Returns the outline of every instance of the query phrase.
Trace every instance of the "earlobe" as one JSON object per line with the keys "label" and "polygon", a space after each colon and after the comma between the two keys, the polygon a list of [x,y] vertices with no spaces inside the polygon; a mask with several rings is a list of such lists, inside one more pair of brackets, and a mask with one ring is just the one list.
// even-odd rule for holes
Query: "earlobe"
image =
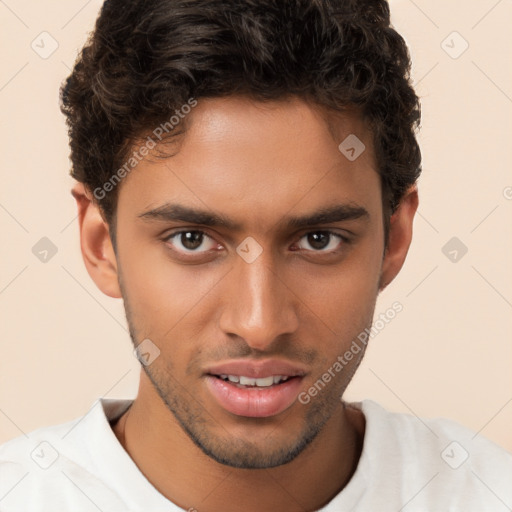
{"label": "earlobe", "polygon": [[77,203],[80,234],[80,240],[81,250],[85,265],[89,274],[100,290],[107,295],[114,298],[121,298],[121,294],[118,280],[117,263],[116,256],[110,238],[108,225],[101,215],[99,208],[86,187],[81,183],[76,183],[71,191]]}
{"label": "earlobe", "polygon": [[379,285],[379,291],[382,291],[398,274],[404,263],[412,240],[413,226],[413,221],[419,202],[417,186],[413,185],[408,190],[401,201],[397,209],[390,219],[389,238],[388,244],[382,265],[381,275]]}

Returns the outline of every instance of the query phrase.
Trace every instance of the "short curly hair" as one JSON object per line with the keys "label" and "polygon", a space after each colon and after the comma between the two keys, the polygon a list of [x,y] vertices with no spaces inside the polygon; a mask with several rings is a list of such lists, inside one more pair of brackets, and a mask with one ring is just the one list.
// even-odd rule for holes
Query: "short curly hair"
{"label": "short curly hair", "polygon": [[[142,134],[168,120],[170,114],[193,98],[244,95],[260,101],[278,100],[296,96],[330,110],[341,112],[348,107],[355,107],[370,128],[377,169],[381,178],[386,246],[390,218],[409,187],[416,182],[421,172],[421,154],[415,135],[420,122],[420,105],[410,80],[410,56],[404,40],[391,26],[389,6],[386,0],[168,0],[106,0],[97,19],[95,28],[78,57],[72,72],[61,86],[61,110],[66,115],[69,131],[72,167],[71,175],[91,191],[103,186],[126,159],[134,143]],[[97,200],[106,221],[114,226],[118,192],[117,188]]]}

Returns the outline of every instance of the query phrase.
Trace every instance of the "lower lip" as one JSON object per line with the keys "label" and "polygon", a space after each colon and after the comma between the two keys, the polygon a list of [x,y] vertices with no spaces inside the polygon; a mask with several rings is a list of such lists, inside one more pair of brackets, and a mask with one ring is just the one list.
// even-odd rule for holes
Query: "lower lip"
{"label": "lower lip", "polygon": [[241,388],[229,382],[213,376],[209,375],[206,378],[206,383],[209,390],[221,407],[233,414],[246,417],[268,417],[276,415],[282,412],[291,406],[295,401],[299,392],[302,379],[301,377],[295,377],[288,380],[283,383],[266,388],[257,387],[245,388]]}

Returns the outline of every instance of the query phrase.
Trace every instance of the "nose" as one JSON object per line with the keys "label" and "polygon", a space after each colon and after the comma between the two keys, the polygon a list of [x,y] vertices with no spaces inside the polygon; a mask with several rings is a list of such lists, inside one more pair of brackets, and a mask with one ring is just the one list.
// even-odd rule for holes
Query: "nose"
{"label": "nose", "polygon": [[237,258],[234,269],[228,274],[222,301],[222,311],[220,317],[220,328],[228,335],[240,337],[253,349],[263,351],[267,350],[277,338],[283,335],[293,333],[298,329],[297,299],[287,283],[270,257],[265,257],[265,250],[255,261],[248,263],[241,258]]}

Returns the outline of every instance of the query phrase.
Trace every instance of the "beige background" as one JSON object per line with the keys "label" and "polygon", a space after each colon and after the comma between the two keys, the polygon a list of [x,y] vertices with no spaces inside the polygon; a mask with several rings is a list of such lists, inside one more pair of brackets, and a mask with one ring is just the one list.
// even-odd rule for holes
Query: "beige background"
{"label": "beige background", "polygon": [[[512,1],[394,0],[391,4],[394,23],[410,46],[414,63],[413,77],[422,100],[423,120],[420,141],[424,157],[424,173],[420,180],[420,208],[415,223],[415,237],[405,266],[395,282],[380,296],[375,314],[383,312],[397,299],[405,308],[372,342],[364,362],[348,392],[349,399],[371,398],[396,411],[412,412],[420,416],[444,416],[458,421],[512,451],[512,264],[512,174],[512,91],[511,42]],[[0,71],[1,151],[0,220],[2,239],[0,278],[1,347],[0,354],[0,442],[45,425],[63,422],[84,414],[98,397],[131,397],[137,392],[138,364],[132,353],[121,302],[102,296],[88,276],[80,257],[75,206],[71,196],[66,128],[58,107],[58,89],[92,26],[101,2],[97,0],[6,0],[0,2],[2,64]],[[46,30],[59,44],[58,50],[44,60],[30,46]],[[43,237],[48,237],[59,250],[46,264],[36,259],[31,248]],[[454,236],[468,247],[468,252],[454,264],[441,249]],[[470,47],[457,58],[453,58],[463,49],[464,39]]]}

